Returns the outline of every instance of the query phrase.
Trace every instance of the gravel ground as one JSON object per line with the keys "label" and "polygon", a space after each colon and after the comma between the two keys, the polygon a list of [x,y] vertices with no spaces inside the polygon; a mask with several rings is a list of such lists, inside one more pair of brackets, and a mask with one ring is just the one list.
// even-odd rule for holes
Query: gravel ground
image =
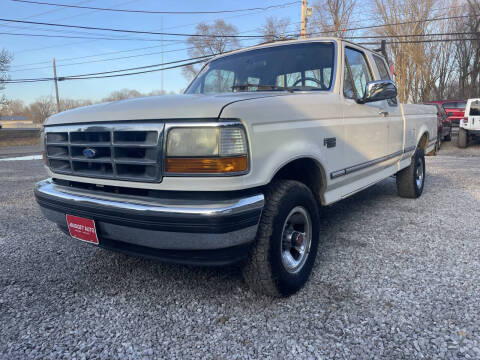
{"label": "gravel ground", "polygon": [[247,358],[390,359],[480,359],[480,265],[480,147],[472,147],[466,152],[447,142],[438,156],[427,158],[427,177],[423,196],[417,200],[397,198],[394,178],[390,178],[346,200],[324,209],[322,219],[322,244],[312,278],[301,292],[286,299],[271,299],[251,293],[243,282],[238,268],[203,268],[169,265],[114,253],[69,239],[43,218],[33,198],[32,185],[45,176],[41,161],[17,161],[0,163],[0,358],[5,359],[101,359],[124,358],[138,359],[169,358],[243,359]]}

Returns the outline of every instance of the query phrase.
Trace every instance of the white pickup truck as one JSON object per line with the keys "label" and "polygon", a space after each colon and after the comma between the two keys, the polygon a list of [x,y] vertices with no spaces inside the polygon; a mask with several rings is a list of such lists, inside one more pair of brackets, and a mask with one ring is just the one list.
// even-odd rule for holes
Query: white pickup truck
{"label": "white pickup truck", "polygon": [[274,296],[286,296],[299,290],[309,277],[315,260],[319,241],[319,207],[334,203],[395,174],[399,196],[415,198],[421,195],[425,178],[424,154],[434,149],[437,135],[436,110],[431,106],[398,104],[396,86],[390,78],[384,58],[377,53],[347,41],[332,37],[265,44],[240,50],[216,57],[207,63],[182,95],[141,98],[85,107],[54,115],[46,121],[44,130],[45,162],[50,178],[36,184],[35,195],[44,215],[72,237],[106,248],[178,263],[219,265],[241,262],[247,283],[256,290]]}

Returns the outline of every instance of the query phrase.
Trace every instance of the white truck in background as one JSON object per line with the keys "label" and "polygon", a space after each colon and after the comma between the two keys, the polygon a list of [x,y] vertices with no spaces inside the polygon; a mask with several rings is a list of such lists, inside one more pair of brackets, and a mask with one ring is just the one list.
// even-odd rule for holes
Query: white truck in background
{"label": "white truck in background", "polygon": [[465,111],[464,117],[459,123],[458,146],[461,148],[465,148],[468,146],[468,142],[470,138],[475,138],[480,136],[480,99],[469,99],[466,106]]}
{"label": "white truck in background", "polygon": [[44,126],[45,162],[50,178],[36,184],[35,195],[44,215],[72,237],[109,249],[180,263],[220,265],[242,262],[246,281],[255,290],[274,296],[286,296],[299,290],[310,276],[319,244],[319,207],[334,203],[395,174],[399,196],[415,199],[422,194],[425,178],[424,154],[434,150],[437,134],[437,114],[434,106],[398,104],[396,85],[391,81],[385,59],[376,52],[342,39],[318,38],[264,44],[218,56],[208,62],[182,95],[141,98],[91,106],[60,113],[49,118]]}

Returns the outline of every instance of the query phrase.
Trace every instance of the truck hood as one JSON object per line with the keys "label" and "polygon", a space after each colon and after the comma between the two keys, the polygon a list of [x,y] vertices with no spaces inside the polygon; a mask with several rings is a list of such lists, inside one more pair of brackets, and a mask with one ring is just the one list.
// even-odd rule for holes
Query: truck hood
{"label": "truck hood", "polygon": [[90,123],[110,121],[148,120],[163,119],[171,119],[218,118],[223,108],[228,105],[235,102],[268,97],[283,96],[289,95],[288,93],[280,92],[270,92],[248,93],[236,93],[209,95],[196,94],[194,95],[167,95],[130,99],[115,102],[105,103],[79,108],[59,113],[48,118],[45,123],[45,126],[81,123]]}

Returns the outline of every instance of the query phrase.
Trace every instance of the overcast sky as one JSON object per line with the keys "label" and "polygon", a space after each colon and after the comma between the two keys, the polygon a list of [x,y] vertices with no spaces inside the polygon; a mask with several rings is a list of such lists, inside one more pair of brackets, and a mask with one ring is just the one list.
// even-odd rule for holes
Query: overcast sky
{"label": "overcast sky", "polygon": [[[31,37],[0,34],[0,48],[5,48],[14,55],[10,73],[11,79],[46,77],[52,77],[51,59],[55,56],[57,63],[57,75],[61,76],[106,71],[162,63],[161,44],[158,35],[141,35],[52,27],[26,24],[0,22],[0,32],[79,36],[97,36],[121,38],[136,38],[137,40],[121,41]],[[301,1],[293,5],[261,11],[221,14],[172,15],[125,13],[66,8],[15,2],[9,0],[2,0],[0,4],[1,18],[77,25],[155,31],[160,31],[162,27],[165,32],[193,33],[198,22],[211,23],[219,17],[236,26],[243,35],[256,34],[267,16],[286,17],[291,19],[290,31],[298,31]],[[59,83],[60,96],[66,98],[98,100],[115,90],[126,88],[134,89],[144,92],[161,89],[161,77],[163,72],[164,80],[164,90],[178,92],[186,87],[187,81],[179,69],[160,72],[109,79],[65,81]],[[116,0],[94,1],[57,0],[44,2],[52,2],[85,6],[164,11],[204,11],[240,9],[289,3],[293,0],[246,0],[242,1],[186,0],[165,0],[161,1],[145,0]],[[41,96],[55,95],[53,82],[24,84],[8,84],[4,92],[8,99],[20,99],[28,103]],[[164,36],[165,41],[163,46],[165,62],[188,58],[186,38]],[[98,60],[133,55],[138,57],[108,61],[92,62]],[[255,44],[258,40],[241,40],[243,46]],[[86,58],[82,57],[118,51],[123,52]],[[89,63],[66,66],[73,63],[90,61]],[[132,49],[140,49],[132,52],[124,52]],[[156,41],[143,41],[137,39],[147,39]]]}

